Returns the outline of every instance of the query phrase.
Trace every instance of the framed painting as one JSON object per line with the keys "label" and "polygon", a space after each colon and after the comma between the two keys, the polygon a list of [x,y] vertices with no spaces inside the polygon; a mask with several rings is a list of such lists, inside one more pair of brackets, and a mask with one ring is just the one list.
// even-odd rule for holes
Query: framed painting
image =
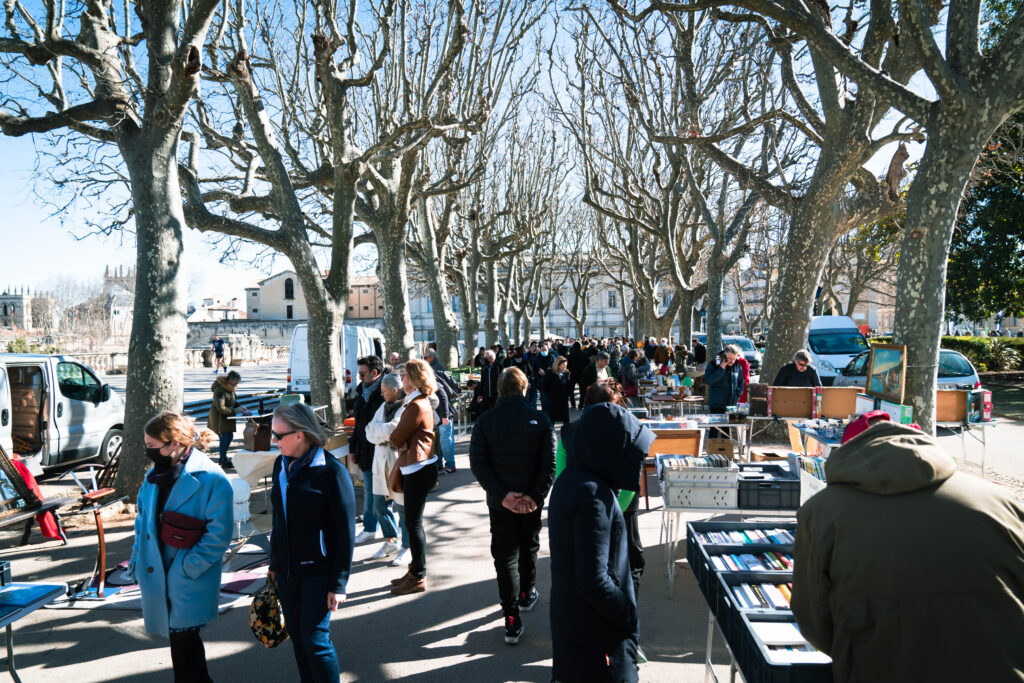
{"label": "framed painting", "polygon": [[871,345],[866,382],[866,393],[872,396],[899,404],[903,404],[906,361],[906,345],[882,344]]}

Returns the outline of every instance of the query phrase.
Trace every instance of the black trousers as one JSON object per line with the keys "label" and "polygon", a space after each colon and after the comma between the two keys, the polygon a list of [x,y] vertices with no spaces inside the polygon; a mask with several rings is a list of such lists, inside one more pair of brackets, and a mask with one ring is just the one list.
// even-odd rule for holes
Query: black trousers
{"label": "black trousers", "polygon": [[175,683],[213,683],[208,673],[204,647],[198,630],[174,632],[169,633],[171,656]]}
{"label": "black trousers", "polygon": [[427,496],[437,479],[438,471],[436,465],[432,464],[426,466],[411,474],[403,476],[403,482],[405,506],[405,520],[407,529],[409,533],[411,559],[409,571],[418,578],[423,578],[426,574],[426,540],[423,525],[423,514]]}
{"label": "black trousers", "polygon": [[517,514],[503,508],[489,509],[491,538],[491,551],[497,576],[499,597],[504,617],[519,614],[518,601],[520,592],[527,592],[536,586],[537,559],[540,546],[539,537],[541,529],[541,507],[529,514]]}
{"label": "black trousers", "polygon": [[[578,384],[578,379],[570,374],[569,380],[567,384],[567,389],[570,403],[573,409],[576,409],[577,405],[576,396],[576,388]],[[583,399],[586,397],[580,397],[580,405],[582,405]]]}
{"label": "black trousers", "polygon": [[624,512],[624,519],[626,530],[628,559],[636,601],[639,605],[639,591],[640,579],[645,569],[644,549],[640,535],[638,523],[638,508],[640,497],[637,493]]}

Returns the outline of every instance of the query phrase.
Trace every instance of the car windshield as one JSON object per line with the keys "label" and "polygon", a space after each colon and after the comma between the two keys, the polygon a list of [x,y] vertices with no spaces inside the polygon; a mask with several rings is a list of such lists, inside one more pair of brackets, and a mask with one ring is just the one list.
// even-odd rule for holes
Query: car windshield
{"label": "car windshield", "polygon": [[815,354],[826,355],[857,354],[869,348],[867,343],[858,331],[828,331],[809,334],[808,343],[810,348]]}
{"label": "car windshield", "polygon": [[747,351],[757,351],[754,345],[747,337],[728,337],[723,340],[727,343],[735,344],[737,346],[742,350]]}
{"label": "car windshield", "polygon": [[938,377],[943,378],[969,376],[974,374],[973,369],[968,361],[960,354],[955,352],[940,352],[938,372]]}

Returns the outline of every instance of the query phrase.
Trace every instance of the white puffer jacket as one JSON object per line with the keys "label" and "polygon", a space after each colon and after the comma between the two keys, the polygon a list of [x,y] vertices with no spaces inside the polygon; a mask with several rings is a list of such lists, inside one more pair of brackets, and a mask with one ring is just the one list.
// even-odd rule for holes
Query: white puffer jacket
{"label": "white puffer jacket", "polygon": [[389,442],[389,438],[392,432],[396,427],[405,409],[404,404],[399,408],[391,421],[385,422],[384,411],[387,404],[382,404],[366,427],[366,439],[375,445],[374,457],[372,466],[373,490],[377,496],[386,491],[386,496],[400,505],[404,505],[404,498],[403,494],[391,491],[388,485],[388,472],[394,467],[398,457],[397,452]]}

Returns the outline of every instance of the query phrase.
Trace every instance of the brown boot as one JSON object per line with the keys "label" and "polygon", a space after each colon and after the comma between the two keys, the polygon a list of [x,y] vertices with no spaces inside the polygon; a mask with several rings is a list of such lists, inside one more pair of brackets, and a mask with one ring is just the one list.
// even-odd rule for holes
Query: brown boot
{"label": "brown boot", "polygon": [[407,582],[412,576],[411,572],[407,571],[406,573],[399,578],[391,580],[390,582],[392,586],[396,586],[401,585]]}
{"label": "brown boot", "polygon": [[409,573],[409,580],[405,583],[394,586],[391,590],[391,594],[402,595],[424,592],[426,588],[426,583],[425,578],[418,578]]}

